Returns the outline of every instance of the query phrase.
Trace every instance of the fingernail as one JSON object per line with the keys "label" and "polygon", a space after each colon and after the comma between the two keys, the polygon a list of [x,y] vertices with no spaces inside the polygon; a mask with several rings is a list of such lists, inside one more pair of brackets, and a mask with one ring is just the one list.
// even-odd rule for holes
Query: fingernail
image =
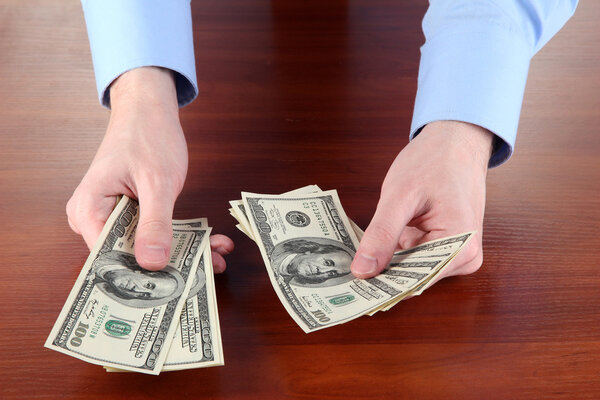
{"label": "fingernail", "polygon": [[353,272],[361,274],[370,274],[375,272],[377,268],[377,258],[360,253],[356,259]]}
{"label": "fingernail", "polygon": [[143,250],[142,256],[146,261],[154,263],[164,262],[167,256],[165,248],[161,246],[151,245],[146,245]]}

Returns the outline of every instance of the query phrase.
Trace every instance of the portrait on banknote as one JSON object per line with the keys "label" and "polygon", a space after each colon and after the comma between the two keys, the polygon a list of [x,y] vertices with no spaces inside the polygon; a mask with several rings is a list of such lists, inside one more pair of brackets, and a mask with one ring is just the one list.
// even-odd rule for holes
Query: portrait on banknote
{"label": "portrait on banknote", "polygon": [[351,249],[336,241],[324,238],[312,237],[305,237],[286,240],[276,245],[270,257],[273,270],[276,275],[281,276],[291,285],[310,287],[326,287],[338,285],[350,281],[354,278],[350,273],[350,267],[354,253]]}
{"label": "portrait on banknote", "polygon": [[192,298],[197,295],[200,290],[206,285],[206,276],[204,272],[201,268],[198,268],[194,277],[194,280],[188,296],[188,299]]}
{"label": "portrait on banknote", "polygon": [[177,270],[168,266],[159,271],[151,271],[145,270],[138,265],[133,255],[116,250],[112,250],[100,255],[93,263],[92,270],[95,274],[98,288],[109,297],[118,302],[132,307],[141,308],[153,307],[164,304],[181,295],[185,286],[185,282]]}

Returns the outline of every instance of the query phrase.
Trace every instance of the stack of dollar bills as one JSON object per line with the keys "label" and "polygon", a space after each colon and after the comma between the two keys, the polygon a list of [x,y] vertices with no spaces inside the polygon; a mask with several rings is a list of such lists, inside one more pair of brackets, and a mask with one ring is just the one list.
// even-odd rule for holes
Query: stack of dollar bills
{"label": "stack of dollar bills", "polygon": [[388,266],[380,275],[367,279],[357,279],[350,273],[350,266],[363,234],[362,230],[347,217],[335,190],[323,191],[315,184],[279,195],[270,195],[242,192],[242,199],[231,201],[230,213],[238,222],[237,227],[258,245],[270,279],[276,293],[286,310],[306,333],[344,323],[364,315],[372,315],[378,311],[386,311],[402,300],[422,293],[465,245],[474,232],[467,233],[422,244],[412,248],[396,252]]}
{"label": "stack of dollar bills", "polygon": [[157,375],[162,371],[179,370],[224,365],[209,241],[210,229],[205,218],[173,221],[173,234],[170,258],[167,266],[159,271],[147,271],[137,264],[134,254],[134,238],[139,216],[139,204],[135,201],[123,196],[107,221],[101,234],[85,264],[45,344],[49,348],[94,364],[103,365],[109,372],[132,371]]}

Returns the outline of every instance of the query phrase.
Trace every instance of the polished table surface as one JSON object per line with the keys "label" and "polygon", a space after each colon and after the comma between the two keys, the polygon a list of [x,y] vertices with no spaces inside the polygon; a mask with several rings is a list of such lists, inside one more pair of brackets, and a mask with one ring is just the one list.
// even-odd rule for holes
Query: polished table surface
{"label": "polished table surface", "polygon": [[106,127],[109,113],[98,105],[85,27],[79,2],[1,0],[0,5],[0,260],[0,399],[216,398],[229,399],[416,399],[530,399],[537,398],[600,399],[600,51],[600,2],[584,1],[566,27],[532,60],[515,155],[507,164],[489,172],[483,267],[473,275],[443,280],[419,297],[403,302],[390,311],[311,334],[304,334],[276,298],[256,245],[237,231],[228,212],[228,200],[238,198],[241,190],[275,193],[310,184],[337,189],[348,214],[365,228],[377,204],[379,186],[392,159],[407,142],[415,91],[422,34],[420,23],[427,1],[257,1],[229,0],[192,2],[200,98],[180,112],[189,145],[190,163],[186,186],[176,205],[176,218],[208,217],[216,232],[232,236],[237,250],[228,257],[228,272],[215,277],[226,366],[161,374],[157,377],[138,374],[107,374],[102,368],[44,348],[43,344],[89,252],[83,242],[67,225],[64,205],[88,167]]}

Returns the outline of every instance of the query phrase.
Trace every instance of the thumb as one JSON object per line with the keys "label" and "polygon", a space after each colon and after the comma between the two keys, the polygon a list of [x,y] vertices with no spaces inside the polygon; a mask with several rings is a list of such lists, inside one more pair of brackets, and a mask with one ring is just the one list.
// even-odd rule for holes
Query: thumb
{"label": "thumb", "polygon": [[140,217],[135,239],[135,254],[137,262],[144,268],[148,270],[159,270],[165,267],[168,261],[172,239],[172,217],[175,198],[165,194],[166,191],[147,188],[150,190],[142,190],[138,193],[140,208]]}
{"label": "thumb", "polygon": [[377,275],[386,267],[398,245],[399,238],[405,226],[412,218],[414,213],[407,211],[410,209],[404,208],[400,205],[401,201],[397,198],[390,200],[381,198],[373,218],[360,242],[359,248],[351,265],[351,271],[358,278],[365,279]]}

